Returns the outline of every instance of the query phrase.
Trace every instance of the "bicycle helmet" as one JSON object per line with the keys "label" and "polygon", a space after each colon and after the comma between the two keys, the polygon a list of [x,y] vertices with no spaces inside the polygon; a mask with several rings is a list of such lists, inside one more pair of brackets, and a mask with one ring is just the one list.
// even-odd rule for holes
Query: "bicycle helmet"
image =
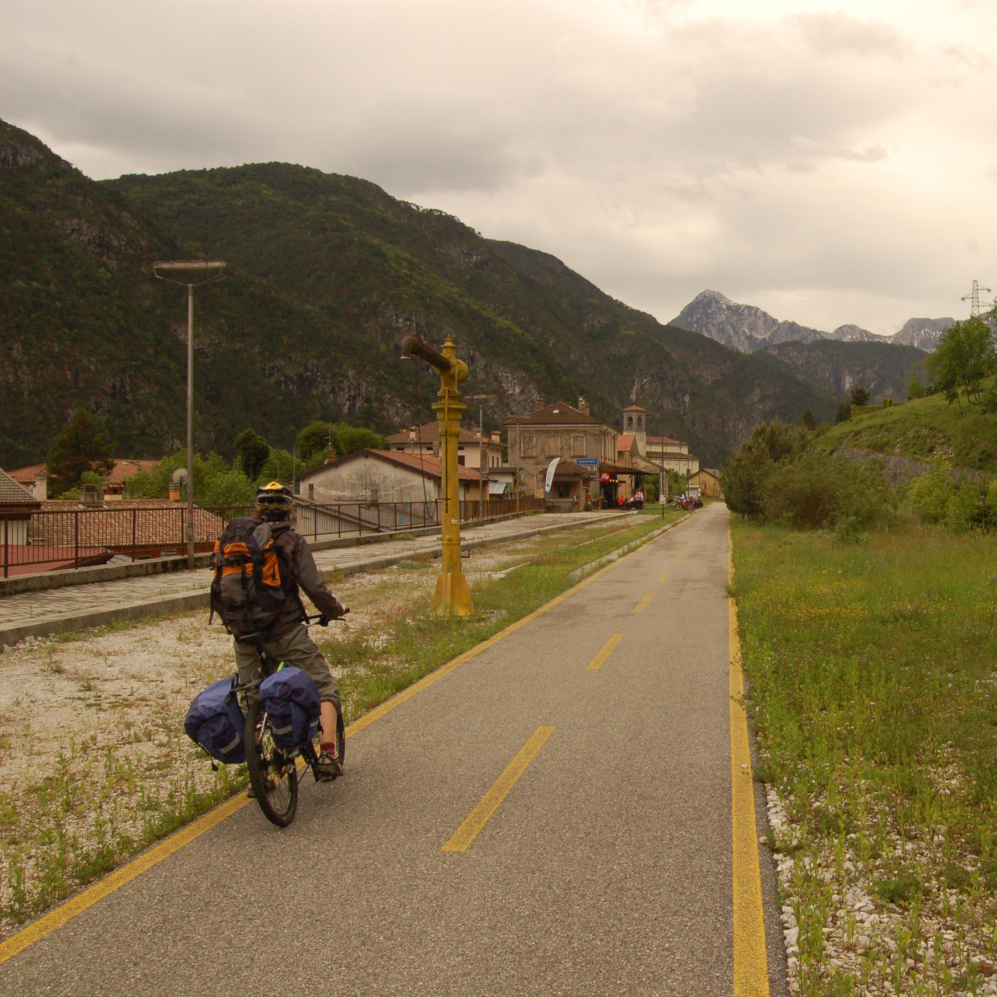
{"label": "bicycle helmet", "polygon": [[276,481],[272,481],[258,489],[255,498],[255,508],[264,515],[269,514],[284,516],[291,509],[293,502],[293,495],[290,488]]}

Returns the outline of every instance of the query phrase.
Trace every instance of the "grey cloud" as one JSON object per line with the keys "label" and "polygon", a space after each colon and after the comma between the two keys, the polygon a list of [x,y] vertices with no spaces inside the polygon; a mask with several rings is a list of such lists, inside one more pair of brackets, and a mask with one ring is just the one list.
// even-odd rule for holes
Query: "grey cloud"
{"label": "grey cloud", "polygon": [[786,19],[802,36],[811,50],[820,55],[854,54],[859,56],[884,55],[894,59],[904,59],[915,55],[915,46],[892,26],[876,21],[861,21],[842,11],[831,13],[797,14],[791,15]]}
{"label": "grey cloud", "polygon": [[853,322],[882,331],[889,314],[951,313],[951,305],[934,305],[965,268],[965,233],[954,229],[958,200],[973,193],[994,207],[997,167],[956,197],[934,179],[930,162],[935,133],[966,163],[979,139],[979,117],[945,81],[967,82],[974,106],[990,107],[990,67],[956,31],[943,47],[896,27],[839,13],[724,21],[696,19],[696,4],[623,0],[482,0],[473,4],[451,0],[373,0],[328,4],[177,0],[166,20],[150,3],[102,0],[51,7],[0,0],[0,116],[42,129],[58,151],[70,146],[85,171],[149,171],[282,159],[367,177],[394,194],[453,212],[488,235],[519,240],[555,253],[616,296],[668,318],[707,285],[744,300],[806,301],[811,312],[779,313],[823,328]]}

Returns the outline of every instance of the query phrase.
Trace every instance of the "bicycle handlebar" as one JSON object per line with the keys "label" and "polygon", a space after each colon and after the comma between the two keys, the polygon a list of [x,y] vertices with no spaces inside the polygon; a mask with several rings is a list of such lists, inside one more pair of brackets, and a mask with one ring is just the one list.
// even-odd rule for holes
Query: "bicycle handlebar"
{"label": "bicycle handlebar", "polygon": [[329,617],[324,614],[320,614],[313,616],[306,616],[306,621],[310,623],[313,622],[318,622],[323,626],[327,626],[330,621],[341,621],[346,615],[350,613],[350,609],[347,606],[339,617]]}

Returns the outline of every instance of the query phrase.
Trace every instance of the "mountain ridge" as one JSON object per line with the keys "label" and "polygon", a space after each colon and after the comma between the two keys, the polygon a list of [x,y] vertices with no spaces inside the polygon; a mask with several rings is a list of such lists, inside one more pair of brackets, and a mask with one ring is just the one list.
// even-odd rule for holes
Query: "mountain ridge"
{"label": "mountain ridge", "polygon": [[913,346],[930,353],[936,346],[940,334],[956,321],[951,318],[928,319],[910,318],[897,333],[891,336],[880,336],[853,324],[845,324],[828,333],[789,321],[779,321],[758,307],[734,302],[719,292],[707,289],[696,296],[669,324],[697,332],[742,352],[753,352],[774,344],[790,341],[809,343],[819,340],[834,340],[846,342],[874,342]]}
{"label": "mountain ridge", "polygon": [[829,422],[838,400],[791,373],[682,328],[671,327],[610,297],[549,253],[485,238],[453,216],[395,199],[371,182],[288,164],[267,164],[93,182],[25,131],[0,121],[0,401],[0,467],[38,462],[74,407],[82,406],[102,417],[118,453],[150,458],[180,447],[184,434],[186,300],[181,288],[154,279],[149,263],[154,259],[215,256],[230,262],[229,277],[196,294],[195,446],[231,455],[234,435],[247,426],[289,449],[297,429],[316,418],[346,419],[384,432],[425,420],[436,390],[429,372],[398,361],[398,342],[409,331],[437,344],[450,332],[472,371],[466,390],[493,396],[485,405],[486,429],[553,400],[587,398],[596,417],[618,426],[621,408],[636,401],[651,411],[651,431],[686,440],[703,461],[718,465],[761,420],[797,422],[806,408]]}

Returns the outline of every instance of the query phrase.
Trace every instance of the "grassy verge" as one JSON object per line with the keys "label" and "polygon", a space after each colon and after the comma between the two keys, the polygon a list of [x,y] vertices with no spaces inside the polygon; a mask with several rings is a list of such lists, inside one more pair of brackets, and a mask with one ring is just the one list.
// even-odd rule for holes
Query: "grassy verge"
{"label": "grassy verge", "polygon": [[535,555],[527,562],[493,580],[474,586],[472,593],[477,615],[469,618],[441,619],[425,615],[396,622],[388,639],[372,642],[361,639],[331,639],[318,645],[331,661],[337,661],[343,670],[339,680],[347,722],[357,718],[427,674],[542,605],[581,579],[571,573],[685,515],[684,511],[669,510],[664,518],[641,517],[637,523],[621,529],[609,527],[610,533],[580,543],[556,536],[537,542]]}
{"label": "grassy verge", "polygon": [[830,537],[734,522],[734,577],[752,712],[761,758],[758,774],[768,785],[773,846],[778,858],[792,990],[808,997],[880,994],[924,995],[997,993],[997,679],[997,555],[991,538],[919,527],[873,537],[863,544],[835,544]]}

